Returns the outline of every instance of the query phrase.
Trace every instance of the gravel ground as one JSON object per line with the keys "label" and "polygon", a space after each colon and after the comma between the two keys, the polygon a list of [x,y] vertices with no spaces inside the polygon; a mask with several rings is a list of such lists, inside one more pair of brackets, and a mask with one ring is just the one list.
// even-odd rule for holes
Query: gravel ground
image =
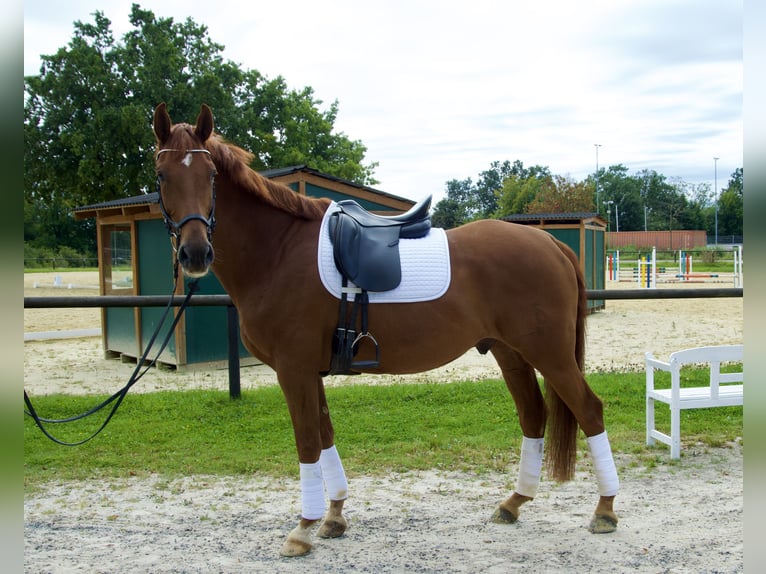
{"label": "gravel ground", "polygon": [[313,551],[303,558],[283,558],[277,553],[286,535],[296,523],[300,505],[296,481],[277,480],[256,476],[235,479],[194,476],[176,480],[126,478],[105,483],[81,482],[51,483],[25,497],[25,571],[29,573],[68,572],[236,573],[243,572],[558,572],[612,573],[617,572],[728,573],[743,572],[742,449],[739,445],[718,449],[687,448],[681,463],[661,462],[651,469],[635,468],[627,458],[618,456],[622,487],[615,506],[621,520],[614,534],[592,535],[586,529],[596,501],[594,480],[586,462],[582,464],[574,481],[562,484],[543,482],[535,500],[524,506],[519,523],[501,526],[488,521],[496,504],[508,495],[515,477],[498,473],[477,475],[430,471],[378,477],[351,477],[346,513],[350,526],[343,538],[330,540],[316,539]]}

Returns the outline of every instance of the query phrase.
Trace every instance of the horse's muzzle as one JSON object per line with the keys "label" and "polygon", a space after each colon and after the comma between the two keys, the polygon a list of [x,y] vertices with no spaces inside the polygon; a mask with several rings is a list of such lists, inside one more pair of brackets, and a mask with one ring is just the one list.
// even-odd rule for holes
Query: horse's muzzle
{"label": "horse's muzzle", "polygon": [[179,246],[177,254],[178,261],[184,274],[188,277],[193,278],[198,278],[207,274],[210,266],[214,259],[214,251],[210,242],[205,240],[193,242],[184,242]]}

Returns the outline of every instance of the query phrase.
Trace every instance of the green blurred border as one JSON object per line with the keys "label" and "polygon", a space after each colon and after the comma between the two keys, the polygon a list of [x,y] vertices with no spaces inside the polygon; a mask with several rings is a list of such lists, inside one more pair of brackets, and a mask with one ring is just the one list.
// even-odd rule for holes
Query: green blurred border
{"label": "green blurred border", "polygon": [[23,3],[14,0],[4,4],[0,38],[0,110],[0,130],[4,140],[0,161],[3,188],[0,192],[3,202],[0,247],[3,328],[0,332],[0,350],[3,368],[0,372],[0,427],[2,431],[2,464],[0,468],[2,511],[0,534],[4,572],[23,572],[23,503],[22,444],[23,438],[21,389],[23,385],[23,182]]}
{"label": "green blurred border", "polygon": [[745,246],[743,256],[748,261],[744,281],[745,292],[744,305],[745,377],[748,382],[744,411],[745,417],[745,466],[744,473],[745,571],[760,571],[766,561],[766,546],[763,541],[761,520],[766,513],[766,492],[763,487],[766,473],[766,445],[762,440],[766,435],[766,352],[766,333],[764,329],[766,318],[766,259],[764,252],[766,241],[766,117],[763,104],[766,100],[766,77],[763,72],[766,61],[766,43],[763,32],[766,21],[766,4],[760,0],[750,0],[745,3],[743,24],[744,36],[744,212]]}

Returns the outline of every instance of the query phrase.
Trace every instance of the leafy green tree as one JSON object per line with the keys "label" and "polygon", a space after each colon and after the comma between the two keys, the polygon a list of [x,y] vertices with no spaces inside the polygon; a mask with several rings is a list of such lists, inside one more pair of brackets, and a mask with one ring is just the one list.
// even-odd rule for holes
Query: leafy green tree
{"label": "leafy green tree", "polygon": [[718,199],[718,235],[743,235],[743,168],[737,168],[732,174],[727,186]]}
{"label": "leafy green tree", "polygon": [[490,169],[481,172],[474,193],[475,197],[476,209],[473,218],[478,219],[491,218],[498,208],[498,202],[504,182],[507,178],[521,175],[525,172],[522,164],[518,159],[512,163],[507,160],[503,162],[495,161],[490,164]]}
{"label": "leafy green tree", "polygon": [[692,184],[679,180],[676,184],[676,189],[686,198],[685,208],[679,216],[679,226],[683,229],[703,229],[709,231],[709,216],[712,211],[710,207],[710,185],[705,183],[699,184]]}
{"label": "leafy green tree", "polygon": [[581,212],[594,213],[594,201],[595,189],[587,182],[577,182],[568,177],[556,175],[542,180],[542,184],[534,200],[526,206],[526,213],[572,213]]}
{"label": "leafy green tree", "polygon": [[[581,182],[550,173],[549,168],[536,165],[528,168],[517,160],[512,162],[493,162],[488,170],[480,173],[476,185],[471,179],[447,181],[447,197],[436,205],[434,220],[444,227],[453,227],[475,219],[489,217],[500,218],[511,214],[553,212],[595,212],[595,173]],[[612,231],[695,229],[706,229],[709,235],[714,234],[715,202],[708,184],[691,184],[677,177],[670,180],[653,170],[644,169],[632,175],[622,163],[599,169],[599,212],[608,222]],[[728,187],[719,198],[719,232],[723,235],[742,235],[742,168],[733,173]],[[488,198],[494,194],[494,202]]]}
{"label": "leafy green tree", "polygon": [[[431,218],[435,225],[446,228],[455,227],[473,220],[497,217],[512,213],[519,213],[523,211],[511,211],[509,206],[519,204],[515,201],[518,191],[513,187],[513,183],[528,180],[541,180],[551,176],[548,168],[537,165],[526,169],[518,159],[512,163],[507,160],[503,162],[495,161],[490,164],[490,168],[480,173],[475,184],[470,178],[463,180],[453,180],[446,182],[446,197],[436,204]],[[523,205],[534,198],[536,191],[530,190],[539,188],[540,181],[531,184],[525,195],[528,199]]]}
{"label": "leafy green tree", "polygon": [[498,218],[514,214],[527,213],[530,204],[534,202],[535,200],[552,177],[549,175],[537,177],[538,176],[525,177],[518,175],[512,175],[504,181],[498,197],[498,207],[494,215]]}
{"label": "leafy green tree", "polygon": [[643,181],[629,175],[627,167],[621,164],[617,164],[599,170],[599,201],[601,201],[598,211],[604,217],[610,219],[610,230],[615,231],[623,231],[643,229],[643,219],[641,193]]}
{"label": "leafy green tree", "polygon": [[674,205],[673,199],[677,192],[676,188],[668,182],[666,177],[653,170],[644,170],[635,175],[638,184],[640,201],[638,206],[643,212],[643,225],[637,229],[652,230],[667,230],[670,219],[667,212],[669,207]]}
{"label": "leafy green tree", "polygon": [[437,203],[431,216],[432,224],[436,227],[447,229],[453,228],[463,224],[471,220],[471,215],[474,210],[474,188],[471,178],[463,180],[451,180],[446,183],[446,197]]}
{"label": "leafy green tree", "polygon": [[[34,242],[56,218],[68,218],[71,207],[136,195],[152,187],[154,178],[151,156],[155,142],[150,128],[153,109],[161,102],[166,102],[177,121],[193,121],[202,102],[211,106],[216,116],[216,130],[226,138],[256,154],[253,168],[260,169],[306,164],[327,173],[364,185],[373,185],[376,163],[363,164],[366,146],[332,130],[339,110],[337,100],[323,111],[311,88],[291,90],[281,76],[270,81],[255,70],[245,71],[222,57],[223,46],[209,39],[207,28],[189,19],[179,23],[170,18],[159,18],[134,3],[129,17],[133,29],[126,33],[121,42],[115,41],[109,20],[100,12],[95,12],[93,22],[75,22],[72,40],[54,54],[42,56],[41,74],[25,78],[24,132],[25,136],[25,217],[25,233]],[[93,232],[83,225],[73,224],[83,237]],[[66,235],[57,235],[58,242],[76,241]]]}
{"label": "leafy green tree", "polygon": [[520,160],[515,160],[509,170],[505,171],[501,187],[495,192],[496,198],[496,210],[490,215],[498,218],[513,214],[526,213],[528,205],[532,202],[546,183],[552,177],[548,167],[537,165],[526,168]]}

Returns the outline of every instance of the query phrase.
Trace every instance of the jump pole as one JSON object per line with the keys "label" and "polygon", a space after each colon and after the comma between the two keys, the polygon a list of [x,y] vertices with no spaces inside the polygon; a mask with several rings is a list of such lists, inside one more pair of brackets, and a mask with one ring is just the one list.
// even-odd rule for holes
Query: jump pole
{"label": "jump pole", "polygon": [[620,265],[619,250],[617,250],[612,254],[607,255],[607,259],[608,279],[611,281],[619,281],[620,277]]}
{"label": "jump pole", "polygon": [[682,250],[680,251],[679,266],[679,275],[682,281],[688,280],[692,271],[692,256]]}
{"label": "jump pole", "polygon": [[693,263],[693,259],[691,254],[687,253],[682,250],[679,250],[679,270],[678,277],[681,281],[685,281],[690,279],[692,274]]}
{"label": "jump pole", "polygon": [[641,256],[637,262],[638,268],[638,282],[640,288],[656,288],[656,248],[653,248],[651,256]]}
{"label": "jump pole", "polygon": [[614,273],[614,280],[619,282],[620,278],[620,251],[616,249],[616,259]]}

